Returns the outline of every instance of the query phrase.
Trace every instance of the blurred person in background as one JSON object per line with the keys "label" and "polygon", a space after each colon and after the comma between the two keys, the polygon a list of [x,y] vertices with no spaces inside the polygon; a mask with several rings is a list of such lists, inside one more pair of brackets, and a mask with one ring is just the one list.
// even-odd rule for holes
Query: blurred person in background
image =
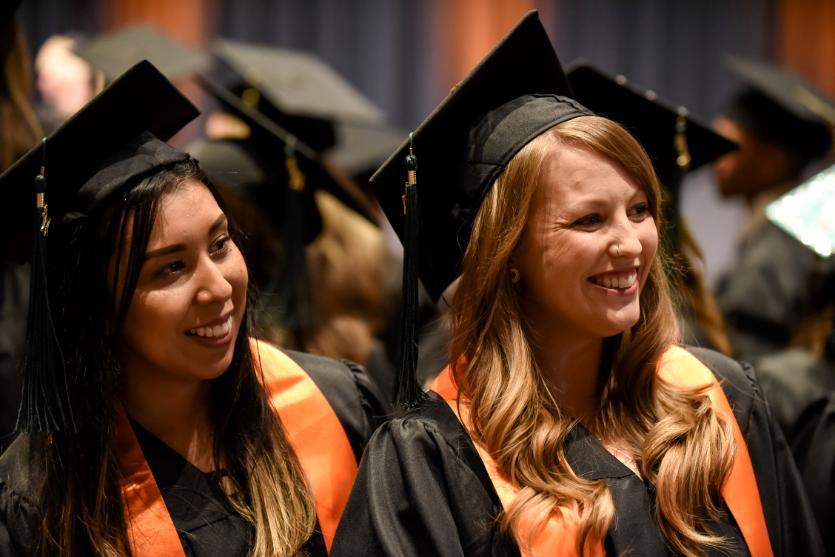
{"label": "blurred person in background", "polygon": [[745,82],[746,86],[735,95],[722,115],[713,122],[716,131],[739,144],[740,149],[721,158],[714,165],[719,190],[723,197],[741,197],[747,203],[749,215],[739,241],[737,262],[717,284],[716,298],[725,319],[734,353],[737,357],[751,359],[789,346],[800,331],[813,306],[809,282],[815,266],[814,256],[800,246],[797,241],[769,222],[764,215],[766,205],[798,184],[820,160],[832,154],[832,127],[835,123],[835,100],[792,73],[766,64],[733,58],[728,61],[729,68]]}

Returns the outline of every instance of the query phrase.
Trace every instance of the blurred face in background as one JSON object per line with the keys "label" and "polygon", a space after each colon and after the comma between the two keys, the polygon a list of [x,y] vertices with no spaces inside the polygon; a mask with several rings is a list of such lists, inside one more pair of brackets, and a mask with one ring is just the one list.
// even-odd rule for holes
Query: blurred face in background
{"label": "blurred face in background", "polygon": [[790,178],[790,165],[788,155],[784,149],[777,145],[762,140],[728,117],[721,116],[713,122],[713,129],[721,135],[739,144],[740,148],[718,159],[714,165],[714,170],[721,195],[726,198],[733,197],[742,197],[749,202],[760,193],[782,184]]}
{"label": "blurred face in background", "polygon": [[52,112],[51,116],[59,120],[64,120],[75,113],[97,93],[96,77],[92,68],[83,60],[72,52],[77,42],[69,37],[56,35],[49,38],[39,50],[35,60],[35,67],[37,75],[37,89],[46,107]]}

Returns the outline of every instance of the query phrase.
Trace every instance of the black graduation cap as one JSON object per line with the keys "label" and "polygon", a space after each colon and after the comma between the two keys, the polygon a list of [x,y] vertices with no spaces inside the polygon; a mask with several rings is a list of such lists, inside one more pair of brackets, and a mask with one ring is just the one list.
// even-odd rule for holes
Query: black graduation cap
{"label": "black graduation cap", "polygon": [[47,283],[46,239],[70,233],[83,216],[93,214],[146,177],[165,167],[187,159],[187,155],[163,143],[199,114],[196,108],[149,62],[143,61],[126,72],[0,176],[0,189],[3,193],[6,210],[4,219],[0,219],[0,233],[4,238],[12,236],[16,230],[32,231],[34,241],[31,257],[30,303],[23,363],[24,371],[23,400],[17,428],[26,431],[56,431],[75,427],[67,391],[60,348],[52,321]]}
{"label": "black graduation cap", "polygon": [[239,97],[244,103],[260,112],[290,132],[317,151],[328,149],[336,143],[334,124],[340,122],[363,124],[376,124],[382,122],[382,113],[347,81],[313,55],[287,49],[220,39],[212,46],[215,59],[212,71],[215,80]]}
{"label": "black graduation cap", "polygon": [[[401,349],[401,374],[397,400],[408,405],[419,397],[414,378],[416,347],[414,340],[414,313],[416,309],[416,284],[411,283],[416,270],[433,300],[437,300],[448,285],[458,276],[464,251],[468,243],[474,217],[485,195],[511,159],[531,140],[558,123],[592,113],[570,98],[571,90],[557,56],[536,12],[532,10],[516,26],[449,95],[414,132],[411,142],[407,141],[383,165],[370,180],[390,223],[404,243],[404,326]],[[414,205],[419,192],[420,210]],[[414,246],[420,234],[420,246]],[[406,187],[404,216],[404,182]]]}
{"label": "black graduation cap", "polygon": [[75,48],[75,53],[95,68],[103,72],[107,81],[111,81],[141,60],[147,60],[154,64],[169,80],[209,68],[211,60],[207,53],[189,47],[168,37],[155,27],[147,24],[142,24],[123,28],[84,42]]}
{"label": "black graduation cap", "polygon": [[197,80],[222,106],[225,110],[244,121],[250,129],[250,136],[246,142],[267,164],[262,165],[262,170],[273,173],[285,167],[285,157],[292,154],[297,161],[299,169],[304,176],[306,184],[329,192],[346,205],[372,222],[376,223],[376,210],[373,204],[359,187],[327,161],[322,158],[316,150],[305,143],[301,138],[272,119],[258,108],[249,105],[216,79],[212,72],[202,72],[197,74]]}
{"label": "black graduation cap", "polygon": [[4,26],[11,21],[15,14],[17,9],[23,1],[21,0],[4,0],[0,5],[0,27]]}
{"label": "black graduation cap", "polygon": [[669,235],[670,241],[675,241],[677,215],[681,180],[684,174],[713,161],[737,148],[735,143],[724,138],[692,116],[684,106],[676,106],[660,98],[652,91],[639,88],[632,84],[622,75],[612,76],[584,61],[576,61],[569,64],[567,75],[574,93],[574,98],[596,113],[619,123],[635,137],[648,153],[661,183],[666,188],[670,201],[668,216]]}
{"label": "black graduation cap", "polygon": [[732,100],[726,112],[728,116],[764,140],[781,145],[810,159],[823,155],[832,147],[832,128],[835,124],[835,100],[817,87],[795,74],[769,64],[727,55],[724,62],[727,68],[747,85]]}

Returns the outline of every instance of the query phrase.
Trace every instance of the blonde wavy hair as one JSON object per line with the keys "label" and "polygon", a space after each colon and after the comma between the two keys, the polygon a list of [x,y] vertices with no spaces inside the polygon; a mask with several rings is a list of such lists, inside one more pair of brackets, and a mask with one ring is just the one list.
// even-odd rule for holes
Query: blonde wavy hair
{"label": "blonde wavy hair", "polygon": [[[522,544],[556,511],[577,514],[577,550],[582,554],[591,539],[604,540],[616,512],[606,481],[590,481],[576,475],[565,458],[564,443],[577,421],[564,414],[553,399],[534,358],[518,292],[508,273],[509,260],[522,236],[526,220],[518,215],[529,215],[544,159],[556,146],[567,145],[589,150],[617,163],[646,192],[651,213],[661,231],[661,191],[649,158],[637,142],[617,123],[595,116],[585,116],[561,123],[528,144],[512,160],[486,196],[477,215],[462,266],[461,280],[451,307],[452,324],[451,361],[456,363],[463,354],[467,363],[454,365],[454,373],[463,395],[470,400],[473,438],[485,447],[519,491],[517,497],[498,519],[501,529],[513,532]],[[667,542],[683,556],[701,556],[705,546],[722,546],[724,539],[709,532],[708,521],[721,517],[721,487],[730,470],[735,452],[731,426],[714,411],[705,391],[683,391],[661,381],[655,370],[660,356],[677,341],[677,325],[661,255],[653,263],[641,296],[641,316],[633,328],[603,342],[599,410],[591,430],[602,439],[616,439],[624,443],[645,478],[657,488],[655,518]],[[529,516],[533,529],[522,533],[520,518]]]}

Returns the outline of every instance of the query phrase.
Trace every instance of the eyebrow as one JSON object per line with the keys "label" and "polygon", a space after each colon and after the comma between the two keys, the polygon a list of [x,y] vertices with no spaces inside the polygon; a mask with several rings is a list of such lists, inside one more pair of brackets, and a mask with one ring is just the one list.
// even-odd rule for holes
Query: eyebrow
{"label": "eyebrow", "polygon": [[[145,260],[157,257],[168,255],[186,250],[187,248],[185,244],[180,243],[145,252]],[[209,229],[207,236],[211,236],[215,233],[227,223],[227,219],[226,215],[222,213],[214,222]]]}

